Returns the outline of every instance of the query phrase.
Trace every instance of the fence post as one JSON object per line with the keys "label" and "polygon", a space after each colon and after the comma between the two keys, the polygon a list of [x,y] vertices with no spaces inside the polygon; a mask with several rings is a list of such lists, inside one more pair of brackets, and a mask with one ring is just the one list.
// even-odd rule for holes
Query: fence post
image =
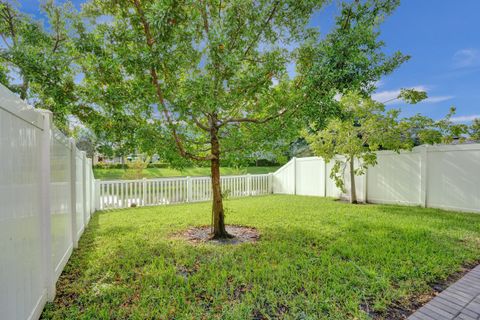
{"label": "fence post", "polygon": [[190,176],[188,176],[186,177],[187,189],[187,202],[192,202],[192,181]]}
{"label": "fence post", "polygon": [[147,179],[144,177],[142,180],[142,203],[143,201],[142,205],[145,206],[146,204],[146,193],[147,183]]}
{"label": "fence post", "polygon": [[76,174],[76,146],[74,138],[70,138],[70,143],[71,151],[70,155],[71,159],[71,182],[70,186],[71,196],[71,214],[72,222],[71,220],[72,235],[73,247],[76,248],[78,247],[77,230],[76,220],[77,210],[76,206],[77,202],[76,191],[76,183],[77,179]]}
{"label": "fence post", "polygon": [[251,175],[248,173],[246,176],[247,192],[247,196],[251,196],[252,194],[252,190]]}
{"label": "fence post", "polygon": [[273,194],[274,193],[273,180],[274,182],[273,177],[273,173],[271,172],[269,173],[268,174],[268,192],[269,194]]}
{"label": "fence post", "polygon": [[89,177],[90,189],[90,214],[92,215],[95,211],[95,181],[93,171],[93,161],[94,160],[90,159],[89,164]]}
{"label": "fence post", "polygon": [[326,197],[327,197],[328,178],[327,173],[328,175],[328,170],[327,163],[324,158],[322,158],[324,166],[324,179],[323,183],[324,187],[324,192],[323,196]]}
{"label": "fence post", "polygon": [[363,176],[363,199],[364,203],[367,203],[367,189],[368,183],[367,185],[368,171],[368,167],[365,171],[365,174]]}
{"label": "fence post", "polygon": [[296,187],[297,169],[296,162],[297,158],[295,157],[292,158],[293,170],[293,194],[296,195]]}
{"label": "fence post", "polygon": [[79,178],[83,180],[82,181],[83,204],[82,206],[83,210],[84,222],[84,227],[85,229],[88,223],[89,219],[89,217],[87,207],[87,190],[86,165],[86,152],[84,151],[80,151],[82,160],[82,177]]}
{"label": "fence post", "polygon": [[51,223],[51,145],[51,133],[52,113],[47,110],[38,110],[43,116],[43,130],[41,138],[41,174],[40,178],[41,184],[41,201],[42,205],[41,210],[41,226],[43,262],[43,267],[44,283],[47,293],[47,301],[53,301],[55,295],[54,270],[52,259],[52,246]]}
{"label": "fence post", "polygon": [[94,195],[95,193],[95,210],[101,210],[102,208],[101,209],[100,192],[100,180],[98,179],[96,179],[95,182]]}
{"label": "fence post", "polygon": [[427,169],[428,157],[428,145],[423,145],[421,151],[421,184],[420,205],[423,207],[427,207],[427,185],[428,173]]}

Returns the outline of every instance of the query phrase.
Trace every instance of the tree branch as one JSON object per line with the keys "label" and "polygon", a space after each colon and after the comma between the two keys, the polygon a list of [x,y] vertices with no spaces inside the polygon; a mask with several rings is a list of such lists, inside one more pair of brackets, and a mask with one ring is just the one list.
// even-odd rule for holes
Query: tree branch
{"label": "tree branch", "polygon": [[208,37],[209,30],[209,26],[207,14],[206,9],[207,11],[207,6],[205,0],[202,0],[201,2],[202,4],[201,9],[200,9],[204,25],[204,29]]}
{"label": "tree branch", "polygon": [[209,132],[210,130],[210,128],[199,121],[197,118],[192,115],[191,116],[192,120],[194,121],[197,126],[198,127],[203,130]]}
{"label": "tree branch", "polygon": [[259,31],[250,45],[249,45],[244,53],[244,56],[246,56],[249,52],[255,43],[258,41],[263,30],[270,22],[273,18],[280,3],[281,2],[277,0],[274,4],[272,9],[267,19],[263,24]]}

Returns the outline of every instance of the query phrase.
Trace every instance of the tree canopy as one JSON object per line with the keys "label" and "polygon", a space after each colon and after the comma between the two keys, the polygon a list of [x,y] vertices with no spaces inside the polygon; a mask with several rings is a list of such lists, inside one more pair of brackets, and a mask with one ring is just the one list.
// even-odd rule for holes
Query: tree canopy
{"label": "tree canopy", "polygon": [[426,144],[437,144],[442,143],[447,144],[452,143],[455,139],[463,143],[466,139],[466,135],[468,132],[468,126],[465,124],[453,122],[451,118],[456,114],[456,107],[451,107],[449,111],[445,116],[445,117],[439,120],[435,120],[429,117],[419,114],[417,114],[411,117],[404,119],[404,125],[405,125],[409,135],[414,141],[415,145]]}
{"label": "tree canopy", "polygon": [[75,64],[75,49],[72,41],[73,27],[79,23],[78,16],[69,4],[58,6],[51,0],[44,2],[41,8],[45,14],[49,25],[49,30],[45,29],[42,23],[34,20],[29,16],[20,12],[14,5],[7,1],[0,1],[0,66],[0,82],[36,107],[51,110],[55,116],[54,120],[57,126],[64,131],[68,131],[68,116],[77,114],[81,111],[79,107],[79,98],[77,94],[75,80],[76,73]]}

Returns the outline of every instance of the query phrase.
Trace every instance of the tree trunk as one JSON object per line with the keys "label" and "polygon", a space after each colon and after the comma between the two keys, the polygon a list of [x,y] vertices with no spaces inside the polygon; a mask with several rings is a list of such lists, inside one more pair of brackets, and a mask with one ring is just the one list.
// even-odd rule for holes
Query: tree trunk
{"label": "tree trunk", "polygon": [[349,161],[350,163],[350,171],[351,195],[350,202],[353,204],[357,204],[357,200],[355,182],[354,163],[354,157],[351,157]]}
{"label": "tree trunk", "polygon": [[212,190],[213,200],[212,204],[213,226],[214,228],[212,238],[215,239],[223,239],[232,238],[233,236],[227,233],[225,226],[223,202],[221,190],[220,173],[220,152],[219,143],[217,135],[217,128],[212,128],[211,133],[211,140],[212,154],[215,158],[211,160],[211,176]]}

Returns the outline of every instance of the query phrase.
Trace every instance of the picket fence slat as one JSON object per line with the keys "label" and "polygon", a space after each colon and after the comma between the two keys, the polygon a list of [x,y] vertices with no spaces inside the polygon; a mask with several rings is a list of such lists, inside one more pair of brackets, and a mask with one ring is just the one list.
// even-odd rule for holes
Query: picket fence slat
{"label": "picket fence slat", "polygon": [[[180,177],[176,178],[145,179],[137,180],[99,181],[99,197],[100,209],[112,209],[133,207],[140,206],[150,206],[192,202],[208,201],[212,198],[210,177]],[[272,190],[270,174],[248,175],[228,176],[221,177],[221,181],[222,191],[225,196],[232,197],[240,197],[262,195],[268,194]]]}

